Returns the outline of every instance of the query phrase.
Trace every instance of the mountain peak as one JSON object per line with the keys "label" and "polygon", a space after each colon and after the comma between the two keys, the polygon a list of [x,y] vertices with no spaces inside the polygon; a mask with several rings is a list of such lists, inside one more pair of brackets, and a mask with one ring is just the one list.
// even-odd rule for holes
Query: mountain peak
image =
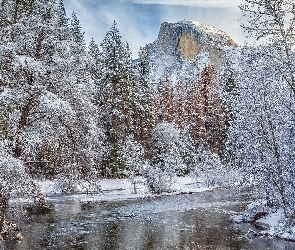
{"label": "mountain peak", "polygon": [[191,20],[183,20],[175,23],[170,23],[166,22],[162,23],[157,39],[152,43],[148,45],[148,50],[149,52],[151,65],[155,72],[158,72],[157,75],[163,75],[167,68],[168,68],[175,72],[180,70],[184,65],[188,65],[191,61],[206,61],[206,64],[214,64],[215,69],[219,70],[223,64],[225,53],[224,54],[225,49],[237,47],[237,45],[231,38],[231,37],[224,32],[209,25]]}
{"label": "mountain peak", "polygon": [[199,52],[207,50],[214,47],[236,47],[237,45],[226,33],[211,26],[198,22],[190,20],[182,20],[181,22],[172,23],[164,22],[161,26],[159,33],[158,38],[156,42],[160,45],[160,49],[165,53],[171,54],[178,55],[181,59],[186,60],[190,59],[196,56]]}
{"label": "mountain peak", "polygon": [[223,31],[219,30],[212,26],[206,24],[191,20],[185,20],[184,18],[184,20],[177,22],[180,23],[190,25],[195,27],[201,31],[201,32],[214,35],[214,34],[222,36],[225,39],[231,40],[232,45],[235,46],[236,46],[236,43]]}

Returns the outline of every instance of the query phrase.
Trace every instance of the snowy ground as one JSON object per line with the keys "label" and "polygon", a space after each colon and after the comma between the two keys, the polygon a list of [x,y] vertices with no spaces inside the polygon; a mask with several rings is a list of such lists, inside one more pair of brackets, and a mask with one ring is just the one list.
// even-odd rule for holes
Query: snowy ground
{"label": "snowy ground", "polygon": [[269,208],[266,204],[266,200],[258,200],[248,205],[246,210],[241,215],[233,216],[232,219],[233,221],[238,223],[245,222],[252,222],[256,229],[255,233],[253,230],[253,233],[257,236],[268,237],[272,237],[286,240],[295,242],[295,223],[293,220],[285,218],[284,212],[282,208]]}
{"label": "snowy ground", "polygon": [[256,223],[261,224],[266,226],[266,230],[262,231],[261,234],[264,235],[288,240],[295,241],[295,229],[294,222],[290,224],[289,220],[285,218],[283,211],[283,209],[277,209],[279,210],[270,213],[264,217],[261,218],[256,221]]}
{"label": "snowy ground", "polygon": [[[76,190],[77,190],[76,194],[73,194],[73,199],[75,195],[80,199],[97,200],[101,200],[105,201],[109,200],[126,199],[134,199],[154,196],[158,196],[151,193],[148,188],[144,179],[138,176],[135,180],[125,179],[103,179],[100,181],[101,191],[93,190],[90,185],[86,186],[84,182],[77,186]],[[201,192],[214,189],[212,188],[204,187],[201,182],[191,177],[178,177],[176,181],[172,187],[173,192],[169,193],[163,193],[160,195],[172,195],[184,193],[192,193]],[[42,193],[49,198],[62,193],[59,187],[57,182],[53,181],[38,181],[41,188]],[[88,192],[90,195],[85,194]]]}

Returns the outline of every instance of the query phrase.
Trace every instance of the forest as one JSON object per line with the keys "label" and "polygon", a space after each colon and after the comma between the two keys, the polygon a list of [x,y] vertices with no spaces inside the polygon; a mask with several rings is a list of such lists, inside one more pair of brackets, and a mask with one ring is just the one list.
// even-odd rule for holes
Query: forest
{"label": "forest", "polygon": [[276,232],[280,235],[292,229],[285,238],[295,240],[294,222],[295,214],[295,22],[295,6],[292,0],[245,0],[240,8],[249,21],[241,25],[256,42],[254,46],[246,45],[224,49],[224,62],[219,70],[211,62],[189,75],[179,74],[174,78],[169,68],[165,69],[165,73],[155,78],[152,71],[149,46],[140,48],[138,59],[134,60],[127,42],[122,41],[116,22],[112,24],[103,41],[86,43],[76,12],[68,19],[62,0],[0,0],[0,229],[0,234],[5,236],[5,227],[11,199],[15,197],[24,197],[34,200],[37,205],[45,209],[50,207],[36,180],[54,180],[64,193],[72,194],[77,192],[77,184],[84,183],[99,193],[101,179],[132,179],[141,176],[151,193],[157,194],[173,192],[172,185],[177,177],[190,176],[204,180],[205,185],[222,187],[235,186],[239,189],[250,186],[259,189],[260,195],[257,204],[235,220],[250,221],[257,215],[257,207],[267,214],[283,208],[283,220]]}

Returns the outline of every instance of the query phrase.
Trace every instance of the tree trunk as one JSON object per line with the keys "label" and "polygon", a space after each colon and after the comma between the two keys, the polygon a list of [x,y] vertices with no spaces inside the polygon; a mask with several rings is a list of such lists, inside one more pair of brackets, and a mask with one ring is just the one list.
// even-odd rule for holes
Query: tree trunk
{"label": "tree trunk", "polygon": [[[21,109],[21,115],[20,120],[18,126],[18,133],[20,133],[26,128],[28,124],[28,120],[33,104],[34,100],[32,95],[28,100],[26,105]],[[17,158],[21,157],[23,150],[17,138],[15,148],[13,149],[14,157]]]}
{"label": "tree trunk", "polygon": [[7,194],[0,194],[0,233],[2,232],[3,228],[3,226],[5,218],[5,214],[8,208],[8,203],[10,196]]}
{"label": "tree trunk", "polygon": [[20,0],[16,0],[15,5],[13,19],[13,24],[16,24],[18,19],[19,10]]}
{"label": "tree trunk", "polygon": [[[267,119],[267,123],[270,131],[271,136],[270,141],[271,139],[271,145],[273,149],[273,153],[276,161],[276,164],[277,176],[271,176],[271,180],[272,179],[275,181],[275,185],[278,189],[282,200],[284,212],[285,215],[288,219],[290,216],[288,209],[289,211],[289,203],[287,198],[285,185],[284,180],[284,176],[279,149],[279,145],[276,138],[275,132],[275,128],[272,122],[272,120],[269,113],[269,108],[267,102],[267,90],[265,84],[264,87],[264,91],[263,98],[265,109]],[[276,183],[277,180],[278,183]]]}

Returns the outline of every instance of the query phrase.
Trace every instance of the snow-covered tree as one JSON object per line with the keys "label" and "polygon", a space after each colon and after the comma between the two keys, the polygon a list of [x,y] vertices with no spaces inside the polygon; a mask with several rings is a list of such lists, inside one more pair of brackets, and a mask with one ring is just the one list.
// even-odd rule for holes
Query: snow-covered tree
{"label": "snow-covered tree", "polygon": [[186,93],[184,83],[182,78],[180,77],[178,77],[176,82],[173,105],[174,106],[173,109],[175,113],[175,122],[178,126],[178,127],[182,129],[187,125],[186,122],[185,116],[186,108],[185,110],[186,104]]}
{"label": "snow-covered tree", "polygon": [[72,14],[71,24],[70,26],[72,33],[73,39],[78,45],[82,46],[82,47],[86,45],[84,37],[84,32],[82,32],[82,28],[81,28],[79,20],[76,13],[74,11]]}
{"label": "snow-covered tree", "polygon": [[153,116],[154,126],[159,123],[160,123],[161,115],[161,105],[160,96],[159,87],[155,84],[153,84],[152,87],[152,93],[153,99],[152,104]]}
{"label": "snow-covered tree", "polygon": [[185,127],[184,129],[180,131],[180,135],[178,143],[177,142],[179,148],[180,156],[183,161],[183,165],[182,165],[177,169],[177,173],[179,176],[183,176],[191,173],[196,167],[197,162],[195,145],[193,140],[191,136],[189,127]]}
{"label": "snow-covered tree", "polygon": [[133,178],[138,175],[142,174],[142,170],[144,163],[145,165],[144,154],[144,150],[141,144],[136,141],[133,137],[133,135],[129,135],[124,141],[124,143],[120,149],[122,153],[122,159],[125,163],[125,167],[124,174],[132,179]]}
{"label": "snow-covered tree", "polygon": [[[58,15],[59,19],[58,23],[60,27],[64,27],[68,25],[69,19],[68,17],[67,19],[66,12],[63,0],[59,0],[58,5]],[[61,38],[64,34],[60,34]]]}
{"label": "snow-covered tree", "polygon": [[100,79],[100,70],[101,72],[100,66],[101,68],[100,61],[100,50],[98,44],[94,41],[93,37],[88,46],[88,54],[90,58],[88,61],[88,62],[90,65],[90,71],[96,81]]}
{"label": "snow-covered tree", "polygon": [[229,149],[230,140],[228,136],[227,130],[234,124],[235,118],[235,113],[233,109],[234,108],[231,102],[232,98],[237,95],[237,89],[236,82],[238,71],[234,69],[236,65],[229,59],[234,57],[232,51],[230,50],[226,52],[226,53],[224,66],[221,73],[221,82],[222,88],[221,92],[222,100],[222,106],[224,110],[225,117],[224,118],[225,133],[224,134],[224,141],[223,139],[224,145],[223,150],[221,154],[222,160],[228,164],[231,164],[231,161],[234,157],[234,152]]}
{"label": "snow-covered tree", "polygon": [[[64,16],[63,9],[53,1],[36,1],[31,2],[28,10],[26,5],[22,5],[23,1],[6,1],[2,3],[1,19],[3,18],[1,33],[9,34],[1,42],[0,52],[1,84],[3,88],[0,97],[4,117],[8,122],[4,127],[11,135],[5,143],[15,157],[25,162],[29,162],[42,159],[49,160],[54,171],[49,174],[53,175],[70,172],[69,168],[75,169],[75,176],[83,177],[89,173],[95,156],[97,142],[94,133],[95,108],[91,104],[89,97],[92,91],[91,82],[87,81],[88,75],[85,60],[85,54],[77,43],[73,41],[70,30],[65,23],[59,21]],[[12,17],[17,10],[17,18]],[[61,37],[61,33],[65,35]]]}
{"label": "snow-covered tree", "polygon": [[240,8],[245,16],[248,18],[246,22],[242,24],[242,26],[248,34],[257,40],[261,44],[265,44],[270,45],[267,50],[262,50],[260,56],[264,57],[272,62],[272,64],[282,75],[283,79],[289,86],[295,94],[294,51],[295,41],[294,37],[295,31],[295,6],[293,0],[244,0]]}
{"label": "snow-covered tree", "polygon": [[175,128],[173,124],[167,123],[160,123],[155,127],[153,135],[152,145],[153,145],[151,162],[144,174],[147,180],[147,183],[151,191],[155,193],[168,192],[172,191],[171,187],[174,182],[177,175],[177,168],[182,166],[183,162],[180,156],[177,145],[177,141],[179,140],[179,131]]}
{"label": "snow-covered tree", "polygon": [[230,131],[230,148],[234,153],[237,165],[243,168],[247,180],[254,180],[259,183],[264,195],[270,205],[280,206],[284,208],[285,216],[294,218],[294,189],[294,124],[294,76],[295,68],[294,62],[294,8],[294,4],[292,0],[271,1],[262,0],[256,1],[244,0],[244,4],[240,7],[248,18],[248,23],[242,26],[261,43],[254,49],[246,48],[236,55],[235,62],[238,57],[240,71],[236,69],[239,73],[237,79],[236,93],[233,97],[232,106],[235,112],[235,119]]}
{"label": "snow-covered tree", "polygon": [[165,77],[162,83],[162,101],[161,99],[162,105],[162,112],[161,117],[163,122],[167,122],[170,123],[174,121],[174,118],[175,114],[173,108],[173,99],[174,101],[173,94],[173,87],[168,75],[168,70],[165,75]]}
{"label": "snow-covered tree", "polygon": [[147,158],[150,152],[152,132],[155,124],[154,113],[155,113],[153,103],[154,100],[152,84],[149,77],[150,73],[149,61],[148,60],[147,47],[140,49],[138,62],[137,65],[137,75],[135,83],[132,89],[132,106],[133,114],[132,116],[133,120],[132,129],[136,139],[138,141],[144,146],[145,151],[145,155]]}
{"label": "snow-covered tree", "polygon": [[220,153],[223,147],[223,142],[225,131],[225,117],[222,105],[221,98],[221,89],[220,82],[218,74],[213,65],[208,65],[202,72],[201,77],[199,85],[199,97],[197,103],[197,112],[199,119],[199,139],[201,142],[201,144],[208,146],[212,152],[216,153]]}
{"label": "snow-covered tree", "polygon": [[131,53],[128,46],[121,41],[121,37],[114,21],[114,23],[111,28],[107,33],[101,45],[102,75],[98,84],[97,85],[97,101],[99,110],[99,117],[101,122],[101,126],[104,130],[107,137],[105,142],[108,148],[108,152],[104,157],[101,168],[101,174],[106,177],[119,177],[123,174],[121,173],[125,168],[125,164],[122,160],[122,154],[119,149],[124,142],[124,139],[128,136],[131,130],[132,123],[131,116],[132,118],[131,101],[131,89],[134,83],[135,77],[131,58]]}
{"label": "snow-covered tree", "polygon": [[162,122],[155,127],[153,134],[152,147],[152,156],[150,161],[150,165],[145,167],[144,176],[146,177],[148,185],[151,191],[157,193],[172,191],[171,187],[174,182],[176,177],[189,173],[195,166],[196,161],[195,156],[194,148],[189,136],[186,132],[182,133],[177,129],[173,123]]}
{"label": "snow-covered tree", "polygon": [[[229,130],[230,134],[229,149],[233,150],[237,166],[243,167],[244,173],[245,181],[253,180],[258,182],[264,192],[264,196],[268,201],[270,205],[279,205],[283,207],[287,217],[294,217],[294,192],[295,188],[294,177],[294,130],[295,126],[294,121],[294,109],[295,101],[293,91],[278,70],[267,60],[260,56],[261,50],[247,50],[241,53],[239,66],[241,69],[237,81],[237,94],[233,95],[231,100],[235,114],[235,120],[232,127]],[[262,49],[266,50],[267,46]]]}

